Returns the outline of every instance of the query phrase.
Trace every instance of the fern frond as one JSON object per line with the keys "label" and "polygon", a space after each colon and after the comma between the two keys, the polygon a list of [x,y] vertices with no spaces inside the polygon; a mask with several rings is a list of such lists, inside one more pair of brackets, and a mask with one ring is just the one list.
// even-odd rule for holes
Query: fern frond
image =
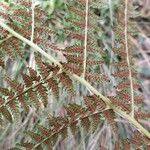
{"label": "fern frond", "polygon": [[34,141],[39,142],[42,140],[43,140],[44,137],[39,134],[35,133],[31,131],[28,131],[27,133]]}
{"label": "fern frond", "polygon": [[117,133],[117,129],[118,131],[117,126],[117,125],[115,121],[113,120],[115,119],[113,110],[109,109],[103,112],[105,117],[106,117],[106,118],[108,122],[112,128],[112,130],[115,132],[113,133]]}
{"label": "fern frond", "polygon": [[91,116],[92,121],[90,122],[92,123],[91,126],[92,132],[96,132],[95,131],[98,127],[98,126],[100,123],[101,122],[100,115],[99,113],[95,113],[95,114]]}
{"label": "fern frond", "polygon": [[[58,84],[61,83],[73,97],[74,95],[73,79],[77,80],[89,90],[92,96],[85,97],[85,107],[75,104],[70,104],[65,107],[66,113],[65,117],[49,117],[49,128],[41,127],[39,133],[31,131],[28,132],[33,140],[33,144],[25,145],[31,147],[28,149],[42,149],[45,144],[50,150],[57,142],[60,136],[66,139],[68,130],[69,128],[75,136],[80,130],[79,126],[88,130],[90,129],[90,122],[93,126],[93,131],[98,124],[99,118],[104,116],[115,133],[117,133],[117,125],[115,121],[116,113],[131,123],[141,132],[149,138],[150,136],[149,132],[134,118],[127,114],[130,112],[129,108],[131,101],[133,107],[133,102],[130,98],[129,93],[125,94],[126,87],[123,87],[124,85],[128,86],[128,83],[123,83],[125,79],[130,79],[130,85],[135,73],[129,70],[133,68],[131,66],[125,67],[126,62],[121,62],[113,65],[113,67],[117,67],[118,72],[113,74],[114,77],[119,80],[124,90],[115,90],[121,91],[115,98],[111,98],[104,96],[92,86],[88,83],[97,80],[109,80],[104,75],[99,77],[95,72],[99,69],[99,64],[105,64],[103,60],[99,59],[94,59],[91,54],[95,51],[101,52],[98,44],[99,36],[98,31],[92,32],[92,29],[87,35],[87,40],[82,31],[66,29],[63,31],[76,42],[80,43],[82,47],[75,46],[69,49],[67,53],[67,61],[71,62],[70,66],[60,63],[39,47],[40,46],[56,50],[64,52],[67,48],[64,50],[59,49],[56,45],[49,43],[48,39],[48,35],[42,37],[44,33],[40,35],[38,35],[41,31],[46,32],[43,28],[39,28],[40,24],[36,25],[37,29],[35,36],[35,43],[39,45],[39,46],[35,45],[33,42],[28,40],[31,32],[31,22],[30,18],[31,12],[21,13],[20,20],[18,18],[18,23],[20,22],[20,26],[13,21],[13,16],[2,14],[2,16],[8,23],[9,27],[0,21],[0,25],[11,33],[14,37],[9,39],[17,47],[12,49],[11,45],[7,46],[7,40],[2,43],[2,49],[9,49],[5,52],[14,59],[23,53],[18,49],[19,44],[18,43],[31,46],[31,49],[37,51],[53,63],[55,65],[51,65],[42,62],[40,57],[36,58],[36,62],[39,70],[39,73],[29,68],[29,74],[21,73],[25,84],[19,84],[9,78],[6,79],[10,86],[12,91],[1,89],[2,93],[4,93],[9,97],[1,101],[0,110],[1,114],[10,121],[13,120],[11,114],[16,107],[17,109],[18,101],[24,109],[28,110],[32,105],[36,107],[36,111],[43,104],[46,106],[48,102],[47,99],[47,88],[51,89],[54,95],[58,98],[59,92],[59,88]],[[68,7],[71,11],[80,17],[80,21],[73,22],[74,26],[82,27],[85,16],[89,17],[89,21],[86,26],[88,27],[95,18],[97,19],[95,15],[89,11],[88,15],[85,13],[84,1],[80,1],[82,5],[78,12],[78,8]],[[113,50],[115,54],[120,55],[124,61],[128,53],[124,48],[124,42],[122,39],[117,41],[121,43],[121,48]],[[85,72],[86,79],[90,81],[88,82],[76,74]],[[41,12],[37,12],[37,16],[34,17],[40,20],[42,16]],[[119,27],[116,30],[118,38],[124,34],[118,33]],[[26,104],[26,98],[29,97],[31,104]],[[77,60],[70,52],[78,55]],[[29,19],[29,22],[22,24],[25,19]],[[141,101],[141,99],[137,95],[137,101]],[[137,134],[133,139],[133,144],[137,137]],[[80,69],[80,65],[84,67],[83,71]],[[29,8],[30,3],[24,4]],[[101,54],[95,57],[100,59]],[[90,64],[95,66],[89,69]],[[79,66],[75,71],[75,65]],[[127,87],[127,92],[129,92],[129,87]],[[49,31],[49,33],[56,34],[53,32]],[[82,43],[85,43],[84,48],[83,47]],[[124,25],[120,23],[122,28]],[[138,114],[142,116],[146,114]],[[91,46],[91,52],[90,50],[89,45]],[[126,98],[127,103],[124,102]],[[6,32],[2,35],[5,36]],[[84,60],[82,54],[84,54]],[[101,116],[97,114],[103,114]],[[23,38],[20,34],[24,36]],[[12,52],[17,52],[17,54]],[[115,55],[115,60],[117,56]]]}
{"label": "fern frond", "polygon": [[59,89],[57,81],[53,79],[50,79],[46,82],[48,82],[49,89],[52,89],[52,92],[57,99],[59,96]]}
{"label": "fern frond", "polygon": [[103,81],[109,81],[108,77],[104,76],[105,75],[101,75],[94,73],[86,73],[85,77],[87,81],[97,81],[98,83],[98,81],[102,82]]}
{"label": "fern frond", "polygon": [[79,40],[84,41],[84,34],[79,32],[74,32],[67,29],[64,29],[64,31],[66,34],[74,39],[75,39]]}
{"label": "fern frond", "polygon": [[16,101],[18,100],[14,101],[9,101],[7,104],[8,108],[10,108],[13,118],[17,120],[18,119],[20,114],[19,109],[19,103]]}
{"label": "fern frond", "polygon": [[41,125],[38,125],[38,129],[40,132],[42,134],[46,137],[50,135],[52,131],[53,130],[50,130]]}
{"label": "fern frond", "polygon": [[[68,129],[70,128],[71,131],[74,136],[80,131],[79,126],[80,125],[88,132],[92,130],[93,133],[96,129],[96,125],[98,125],[100,120],[101,120],[100,117],[99,113],[103,112],[102,111],[102,109],[99,109],[101,110],[95,112],[95,111],[89,109],[89,107],[87,104],[87,108],[80,106],[82,105],[74,104],[70,104],[64,107],[67,113],[68,114],[63,117],[59,117],[61,116],[55,117],[49,116],[48,119],[49,124],[49,128],[39,125],[38,128],[41,134],[30,131],[28,132],[30,137],[36,142],[32,148],[33,149],[34,149],[40,146],[40,148],[43,144],[48,146],[51,147],[56,143],[60,135],[63,139],[66,138],[68,135]],[[101,107],[105,107],[103,103],[100,102],[98,98],[99,97],[93,96],[87,97],[87,99],[91,99],[91,100],[95,98],[95,102],[99,101],[100,103]],[[89,112],[88,114],[86,113]]]}
{"label": "fern frond", "polygon": [[[129,71],[120,71],[113,74],[114,77],[123,78],[127,78],[129,73]],[[138,73],[134,72],[133,71],[133,75],[136,75]]]}
{"label": "fern frond", "polygon": [[150,113],[148,112],[135,112],[135,118],[140,119],[145,118],[149,119],[150,117]]}
{"label": "fern frond", "polygon": [[47,99],[48,100],[47,90],[46,87],[41,84],[39,84],[36,89],[39,95],[42,99],[42,101],[45,107],[46,107],[48,103]]}
{"label": "fern frond", "polygon": [[81,126],[83,126],[83,127],[86,131],[87,132],[91,131],[89,130],[91,125],[91,123],[88,117],[85,118],[81,119]]}
{"label": "fern frond", "polygon": [[76,74],[80,76],[82,72],[81,67],[79,67],[79,66],[75,64],[69,64],[71,63],[67,64],[69,63],[63,63],[64,70],[65,70],[72,73]]}
{"label": "fern frond", "polygon": [[8,121],[12,123],[13,121],[12,115],[6,106],[2,106],[1,108],[0,106],[0,113],[2,113],[2,114]]}
{"label": "fern frond", "polygon": [[[130,81],[128,79],[127,81],[123,81],[119,83],[116,87],[116,89],[122,90],[121,89],[129,88],[130,84]],[[140,84],[134,82],[133,84],[133,88],[136,89],[138,89],[140,86]]]}
{"label": "fern frond", "polygon": [[23,86],[15,81],[11,80],[9,77],[5,77],[5,80],[14,91],[15,93],[17,90],[18,94],[20,92],[22,92],[23,88]]}
{"label": "fern frond", "polygon": [[22,73],[22,77],[26,86],[27,87],[33,86],[32,85],[32,80],[29,75]]}
{"label": "fern frond", "polygon": [[12,97],[14,94],[14,92],[9,90],[6,88],[4,88],[0,87],[0,93],[6,96]]}
{"label": "fern frond", "polygon": [[127,62],[125,61],[119,61],[121,62],[112,63],[113,66],[118,67],[126,67],[127,66]]}
{"label": "fern frond", "polygon": [[124,149],[127,150],[131,149],[130,148],[130,143],[128,139],[124,140],[123,141]]}
{"label": "fern frond", "polygon": [[20,147],[23,147],[27,149],[28,150],[33,148],[34,144],[29,142],[27,142],[25,143],[19,144]]}
{"label": "fern frond", "polygon": [[[73,25],[81,28],[81,29],[85,29],[85,22],[81,21],[80,22],[78,21],[66,19],[68,20],[65,21],[69,22]],[[92,30],[96,29],[98,28],[94,25],[88,23],[87,28],[88,26],[89,31]]]}
{"label": "fern frond", "polygon": [[62,73],[58,75],[58,77],[61,82],[67,90],[71,95],[73,94],[74,96],[74,90],[73,86],[72,81],[69,76],[65,73]]}
{"label": "fern frond", "polygon": [[41,79],[40,76],[38,76],[36,71],[33,69],[29,67],[28,69],[29,69],[30,76],[32,81],[39,81]]}
{"label": "fern frond", "polygon": [[4,68],[4,64],[5,65],[3,60],[0,59],[0,65],[3,69]]}
{"label": "fern frond", "polygon": [[25,112],[29,112],[29,103],[25,97],[24,95],[19,95],[18,98],[18,100],[23,108],[24,108]]}
{"label": "fern frond", "polygon": [[40,108],[41,104],[39,101],[37,96],[35,92],[31,89],[31,90],[28,91],[27,94],[29,96],[30,100],[33,104],[35,107],[36,108],[38,108],[36,109]]}

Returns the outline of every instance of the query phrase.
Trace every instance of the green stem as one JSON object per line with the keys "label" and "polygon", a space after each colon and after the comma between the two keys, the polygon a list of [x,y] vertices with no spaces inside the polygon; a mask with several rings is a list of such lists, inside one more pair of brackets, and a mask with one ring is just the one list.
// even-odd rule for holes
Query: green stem
{"label": "green stem", "polygon": [[[132,124],[147,137],[150,138],[150,134],[139,122],[135,120],[136,119],[130,116],[125,112],[120,109],[111,103],[111,102],[108,98],[104,96],[100,93],[92,86],[85,80],[84,79],[80,77],[75,74],[73,74],[69,73],[69,75],[89,89],[92,93],[100,97],[107,105],[109,107],[114,110],[117,114],[121,116],[127,120],[128,120],[128,122]],[[62,70],[63,68],[63,66],[54,58],[50,55],[48,54],[35,44],[22,36],[13,30],[11,28],[1,21],[0,24],[1,28],[2,27],[9,32],[14,36],[30,46],[36,51],[40,53],[40,54],[44,56],[49,60],[60,67]]]}

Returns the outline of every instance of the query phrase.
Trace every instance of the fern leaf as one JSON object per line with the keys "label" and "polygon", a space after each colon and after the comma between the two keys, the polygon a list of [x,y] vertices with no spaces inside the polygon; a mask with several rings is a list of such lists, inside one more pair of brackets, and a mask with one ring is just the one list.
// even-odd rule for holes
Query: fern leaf
{"label": "fern leaf", "polygon": [[[86,48],[82,45],[75,45],[68,47],[64,50],[62,51],[69,53],[74,53],[83,54],[84,48]],[[92,47],[88,45],[87,46],[87,51],[90,52],[97,52],[102,51],[100,49]]]}
{"label": "fern leaf", "polygon": [[55,129],[59,130],[61,128],[61,124],[60,119],[56,117],[51,117],[53,118],[49,118],[49,126],[53,127]]}
{"label": "fern leaf", "polygon": [[13,97],[14,93],[14,92],[9,90],[6,88],[4,88],[0,87],[0,93],[1,93],[6,96]]}
{"label": "fern leaf", "polygon": [[19,144],[19,146],[26,148],[28,150],[33,148],[34,146],[34,144],[29,142],[27,142],[25,143]]}
{"label": "fern leaf", "polygon": [[71,95],[74,95],[74,91],[72,81],[69,76],[65,73],[62,73],[58,75],[58,77],[60,81]]}
{"label": "fern leaf", "polygon": [[3,60],[1,58],[0,61],[0,65],[3,69],[5,65]]}
{"label": "fern leaf", "polygon": [[75,122],[71,123],[70,128],[73,135],[76,136],[77,133],[79,132],[78,121],[73,121]]}
{"label": "fern leaf", "polygon": [[1,96],[0,99],[0,106],[4,104],[5,102]]}
{"label": "fern leaf", "polygon": [[138,119],[146,118],[149,119],[150,117],[150,112],[135,112],[135,117]]}
{"label": "fern leaf", "polygon": [[82,66],[83,62],[83,57],[81,56],[76,57],[76,56],[65,55],[66,58],[69,63],[81,64]]}
{"label": "fern leaf", "polygon": [[74,64],[69,64],[71,63],[67,64],[69,63],[63,63],[63,68],[67,71],[73,73],[74,73],[80,76],[82,74],[82,70],[81,69],[78,65]]}
{"label": "fern leaf", "polygon": [[10,122],[12,123],[13,122],[13,118],[10,112],[6,106],[2,106],[1,108],[0,106],[0,111],[5,118]]}
{"label": "fern leaf", "polygon": [[139,95],[134,97],[136,105],[137,104],[142,104],[144,99],[144,96],[143,95]]}
{"label": "fern leaf", "polygon": [[28,91],[27,92],[27,93],[31,101],[35,107],[35,108],[39,109],[37,108],[40,108],[41,104],[40,101],[39,101],[37,96],[33,90],[32,89]]}
{"label": "fern leaf", "polygon": [[44,137],[37,133],[30,131],[28,131],[27,134],[36,142],[41,142],[42,141]]}
{"label": "fern leaf", "polygon": [[127,55],[125,51],[122,49],[113,48],[112,50],[114,53],[124,57]]}
{"label": "fern leaf", "polygon": [[8,150],[22,150],[19,148],[15,147],[10,149]]}
{"label": "fern leaf", "polygon": [[[113,74],[114,77],[123,78],[127,78],[129,74],[129,71],[121,71]],[[134,75],[137,73],[132,73]]]}
{"label": "fern leaf", "polygon": [[100,110],[104,110],[106,107],[106,105],[104,101],[102,101],[102,100],[99,96],[93,95],[93,98],[95,102],[97,105],[97,106]]}
{"label": "fern leaf", "polygon": [[82,55],[84,48],[84,46],[80,45],[72,45],[74,46],[67,47],[65,50],[65,52],[74,53],[81,53]]}
{"label": "fern leaf", "polygon": [[110,99],[111,99],[113,104],[117,106],[115,107],[120,107],[121,109],[130,113],[131,112],[131,108],[129,102],[130,99],[125,100],[127,99],[121,100],[119,99],[121,98],[117,99],[119,98],[114,98],[110,97]]}
{"label": "fern leaf", "polygon": [[52,144],[53,147],[55,145],[57,141],[59,136],[58,135],[57,133],[52,136],[54,137],[50,139]]}
{"label": "fern leaf", "polygon": [[0,127],[4,126],[3,125],[3,117],[1,113],[0,114]]}
{"label": "fern leaf", "polygon": [[24,82],[27,88],[28,87],[32,86],[32,80],[29,75],[22,73],[22,75]]}
{"label": "fern leaf", "polygon": [[18,98],[19,103],[20,102],[22,107],[23,107],[26,112],[30,111],[29,110],[29,105],[27,101],[27,98],[26,100],[24,95],[19,95]]}
{"label": "fern leaf", "polygon": [[52,134],[52,131],[48,129],[41,125],[38,125],[38,128],[42,135],[46,137],[47,137]]}
{"label": "fern leaf", "polygon": [[109,109],[103,112],[106,119],[107,119],[108,123],[112,128],[112,130],[115,132],[113,133],[117,133],[117,126],[115,121],[114,120],[114,114],[113,110]]}
{"label": "fern leaf", "polygon": [[68,127],[64,128],[63,127],[60,131],[60,133],[62,137],[62,139],[66,139],[68,136]]}
{"label": "fern leaf", "polygon": [[[85,14],[86,16],[85,11],[82,10],[74,7],[69,7],[69,10],[75,14],[81,17],[82,19],[82,17],[85,18]],[[93,17],[93,14],[89,13],[88,14],[89,17]]]}
{"label": "fern leaf", "polygon": [[64,106],[68,116],[70,116],[72,120],[74,120],[76,115],[76,113],[68,106]]}
{"label": "fern leaf", "polygon": [[113,66],[118,67],[126,67],[127,65],[127,61],[119,61],[121,62],[112,63]]}
{"label": "fern leaf", "polygon": [[40,76],[38,76],[36,71],[33,69],[29,67],[28,69],[29,69],[31,79],[33,80],[31,81],[39,81],[40,80]]}
{"label": "fern leaf", "polygon": [[114,149],[116,150],[120,150],[120,141],[116,141],[115,144]]}
{"label": "fern leaf", "polygon": [[20,115],[19,110],[19,105],[17,101],[16,100],[12,100],[8,102],[7,105],[10,109],[14,117],[14,118],[18,119],[19,117],[19,113]]}
{"label": "fern leaf", "polygon": [[84,101],[86,105],[90,111],[95,112],[97,105],[96,106],[93,100],[93,97],[91,96],[87,96],[89,97],[85,97],[84,100]]}
{"label": "fern leaf", "polygon": [[27,1],[18,0],[18,3],[23,6],[30,7],[31,6],[31,2],[27,0]]}
{"label": "fern leaf", "polygon": [[96,131],[95,130],[98,128],[98,124],[99,125],[101,121],[99,113],[95,113],[95,114],[91,116],[92,121],[91,122],[92,133]]}
{"label": "fern leaf", "polygon": [[140,147],[142,140],[143,142],[143,137],[141,137],[141,134],[137,131],[135,131],[133,136],[131,140],[130,139],[132,145],[133,144],[134,145],[136,149]]}
{"label": "fern leaf", "polygon": [[48,100],[48,96],[46,92],[47,92],[47,91],[46,87],[41,84],[39,84],[36,89],[42,99],[42,101],[45,107],[46,107],[48,103],[47,98]]}
{"label": "fern leaf", "polygon": [[88,117],[85,117],[81,119],[81,126],[86,130],[84,131],[89,132],[90,127],[91,123]]}
{"label": "fern leaf", "polygon": [[[15,60],[15,57],[14,52],[11,47],[6,44],[9,44],[5,42],[5,43],[2,44],[1,47],[3,50],[4,48],[8,56],[11,56],[9,57],[13,60]],[[4,44],[5,44],[5,45],[4,46]]]}
{"label": "fern leaf", "polygon": [[123,141],[124,146],[124,150],[129,150],[130,148],[130,143],[128,139],[127,139]]}
{"label": "fern leaf", "polygon": [[22,92],[23,88],[21,84],[17,83],[14,79],[14,81],[12,80],[8,77],[5,78],[5,79],[7,82],[11,87],[13,89],[18,92]]}
{"label": "fern leaf", "polygon": [[57,99],[58,99],[59,95],[59,89],[57,81],[51,78],[48,80],[47,81],[49,89],[52,89],[52,92]]}
{"label": "fern leaf", "polygon": [[64,32],[71,37],[78,40],[82,40],[80,41],[84,40],[84,34],[83,34],[79,32],[74,32],[67,29],[64,29]]}
{"label": "fern leaf", "polygon": [[[75,26],[82,28],[80,29],[85,29],[85,22],[79,21],[69,20],[65,20],[67,21],[74,25]],[[89,23],[88,25],[88,29],[91,30],[97,29],[97,27],[96,26]]]}
{"label": "fern leaf", "polygon": [[20,45],[20,41],[18,41],[18,39],[14,37],[12,37],[12,41],[11,41],[14,48],[18,56],[19,55],[22,59],[23,55],[21,51],[20,52],[21,46]]}
{"label": "fern leaf", "polygon": [[52,145],[50,139],[46,139],[48,140],[45,140],[44,144],[46,144],[48,150],[52,150]]}
{"label": "fern leaf", "polygon": [[100,99],[98,99],[100,98],[95,95],[91,95],[93,96],[88,96],[84,98],[85,103],[90,111],[94,112],[96,109],[96,108],[100,108],[98,109],[102,110],[106,108],[106,104]]}
{"label": "fern leaf", "polygon": [[48,77],[49,73],[47,71],[46,67],[43,63],[42,61],[41,63],[41,59],[37,56],[35,57],[36,61],[36,62],[39,68],[40,68],[40,72],[43,78],[44,78]]}
{"label": "fern leaf", "polygon": [[94,73],[86,73],[86,77],[85,75],[86,80],[91,81],[98,81],[96,82],[101,81],[99,82],[106,81],[110,81],[107,79],[109,78],[103,75],[99,76],[101,75]]}
{"label": "fern leaf", "polygon": [[[119,83],[116,87],[116,89],[121,90],[127,88],[129,88],[130,84],[130,81],[128,79],[127,81],[123,81]],[[136,89],[140,88],[140,85],[137,83],[133,82],[133,88]]]}

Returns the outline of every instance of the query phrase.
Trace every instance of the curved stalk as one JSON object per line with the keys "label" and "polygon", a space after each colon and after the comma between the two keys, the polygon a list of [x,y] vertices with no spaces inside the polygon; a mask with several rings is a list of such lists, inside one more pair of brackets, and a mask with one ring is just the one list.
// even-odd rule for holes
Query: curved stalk
{"label": "curved stalk", "polygon": [[[34,39],[35,23],[35,14],[34,10],[35,8],[35,4],[34,0],[32,0],[32,4],[31,8],[32,12],[32,23],[31,27],[32,25],[31,38],[32,43]],[[35,58],[34,51],[32,51],[30,55],[29,63],[29,67],[30,67],[34,69],[35,69]]]}
{"label": "curved stalk", "polygon": [[130,58],[128,44],[128,0],[125,0],[125,32],[124,30],[125,34],[125,47],[127,55],[127,61],[129,73],[130,86],[131,94],[131,115],[134,119],[134,97],[133,82],[131,69]]}
{"label": "curved stalk", "polygon": [[85,34],[84,47],[84,56],[83,69],[83,78],[85,78],[86,69],[87,57],[87,47],[88,33],[88,13],[89,9],[88,11],[89,5],[89,0],[86,0],[86,10],[85,23]]}
{"label": "curved stalk", "polygon": [[[67,72],[71,77],[78,81],[86,87],[94,94],[98,96],[105,102],[108,107],[114,110],[114,112],[115,112],[119,115],[125,119],[130,123],[133,125],[142,133],[147,137],[150,138],[150,132],[143,127],[139,122],[134,119],[136,118],[134,118],[129,115],[124,111],[122,111],[122,110],[111,103],[110,99],[108,99],[108,98],[104,96],[85,80],[77,75],[76,74],[72,74]],[[63,70],[63,66],[54,58],[50,55],[48,54],[35,44],[22,36],[13,30],[11,28],[1,21],[0,24],[1,28],[2,27],[9,32],[14,36],[21,40],[25,43],[32,47],[34,50],[38,52],[45,57],[50,61],[54,63],[54,64],[59,66],[61,70],[62,68]]]}

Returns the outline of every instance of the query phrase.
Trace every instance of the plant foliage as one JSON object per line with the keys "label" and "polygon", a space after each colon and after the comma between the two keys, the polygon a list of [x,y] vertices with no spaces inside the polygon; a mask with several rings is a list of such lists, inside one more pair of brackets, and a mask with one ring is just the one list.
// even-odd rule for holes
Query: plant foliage
{"label": "plant foliage", "polygon": [[[34,9],[34,25],[33,22],[32,5],[31,1],[23,1],[17,1],[16,5],[0,2],[0,33],[0,50],[1,54],[0,63],[0,68],[4,71],[3,78],[3,82],[6,81],[7,85],[0,87],[0,122],[2,126],[5,118],[11,123],[15,122],[15,118],[23,112],[29,112],[30,108],[35,108],[36,111],[45,110],[49,102],[49,93],[52,93],[54,99],[58,102],[61,96],[61,90],[65,91],[69,97],[69,103],[63,106],[63,115],[58,115],[52,114],[47,117],[47,121],[44,125],[40,123],[34,131],[27,131],[27,135],[32,139],[27,140],[23,140],[12,149],[40,149],[53,149],[58,144],[60,140],[65,139],[72,133],[73,137],[77,138],[82,128],[84,133],[89,134],[94,134],[97,128],[106,121],[108,127],[110,127],[115,137],[113,140],[114,145],[113,149],[128,149],[132,148],[137,149],[148,149],[150,142],[150,132],[140,124],[140,119],[149,119],[150,113],[140,109],[144,104],[144,97],[143,93],[139,91],[140,85],[138,81],[138,73],[132,59],[134,47],[130,39],[138,33],[135,27],[135,23],[130,19],[137,16],[130,2],[128,8],[125,1],[120,0],[118,9],[116,6],[116,18],[113,22],[113,26],[110,26],[110,31],[105,31],[105,26],[101,22],[102,16],[97,12],[107,5],[104,1],[89,0],[82,0],[68,1],[64,4],[60,3],[65,7],[67,13],[62,15],[55,13],[54,2],[47,6],[45,1],[41,8],[38,2]],[[20,80],[10,77],[6,69],[5,54],[14,62],[18,60],[23,60],[25,69],[19,72]],[[52,41],[57,41],[59,36],[63,36],[66,39],[70,39],[71,42],[64,48],[59,47]],[[36,67],[32,68],[28,66],[28,61],[31,51],[37,51],[38,47],[43,51],[34,55]],[[128,123],[125,125],[133,127],[130,130],[131,134],[127,133],[124,138],[121,135],[121,127],[122,123],[117,120],[122,120]],[[85,92],[79,91],[82,99],[82,103],[72,102],[77,96],[77,85],[87,88]],[[104,84],[116,92],[112,95],[100,89]],[[63,22],[59,27],[52,25],[55,17],[60,17]],[[106,42],[110,46],[101,45],[102,41],[106,40],[111,38],[115,37],[112,43]],[[103,65],[110,69],[110,74],[103,71]],[[49,13],[43,9],[49,6],[53,7]],[[27,41],[17,38],[16,33],[24,37]],[[7,24],[14,34],[2,25]],[[47,53],[52,60],[45,59]],[[60,61],[57,56],[61,53],[62,57]],[[34,26],[33,42],[31,36]],[[124,9],[128,9],[127,14],[125,13]],[[31,44],[29,44],[25,42],[30,40]],[[75,84],[76,79],[79,84]],[[106,148],[108,146],[100,145]],[[114,85],[114,79],[116,82]]]}

